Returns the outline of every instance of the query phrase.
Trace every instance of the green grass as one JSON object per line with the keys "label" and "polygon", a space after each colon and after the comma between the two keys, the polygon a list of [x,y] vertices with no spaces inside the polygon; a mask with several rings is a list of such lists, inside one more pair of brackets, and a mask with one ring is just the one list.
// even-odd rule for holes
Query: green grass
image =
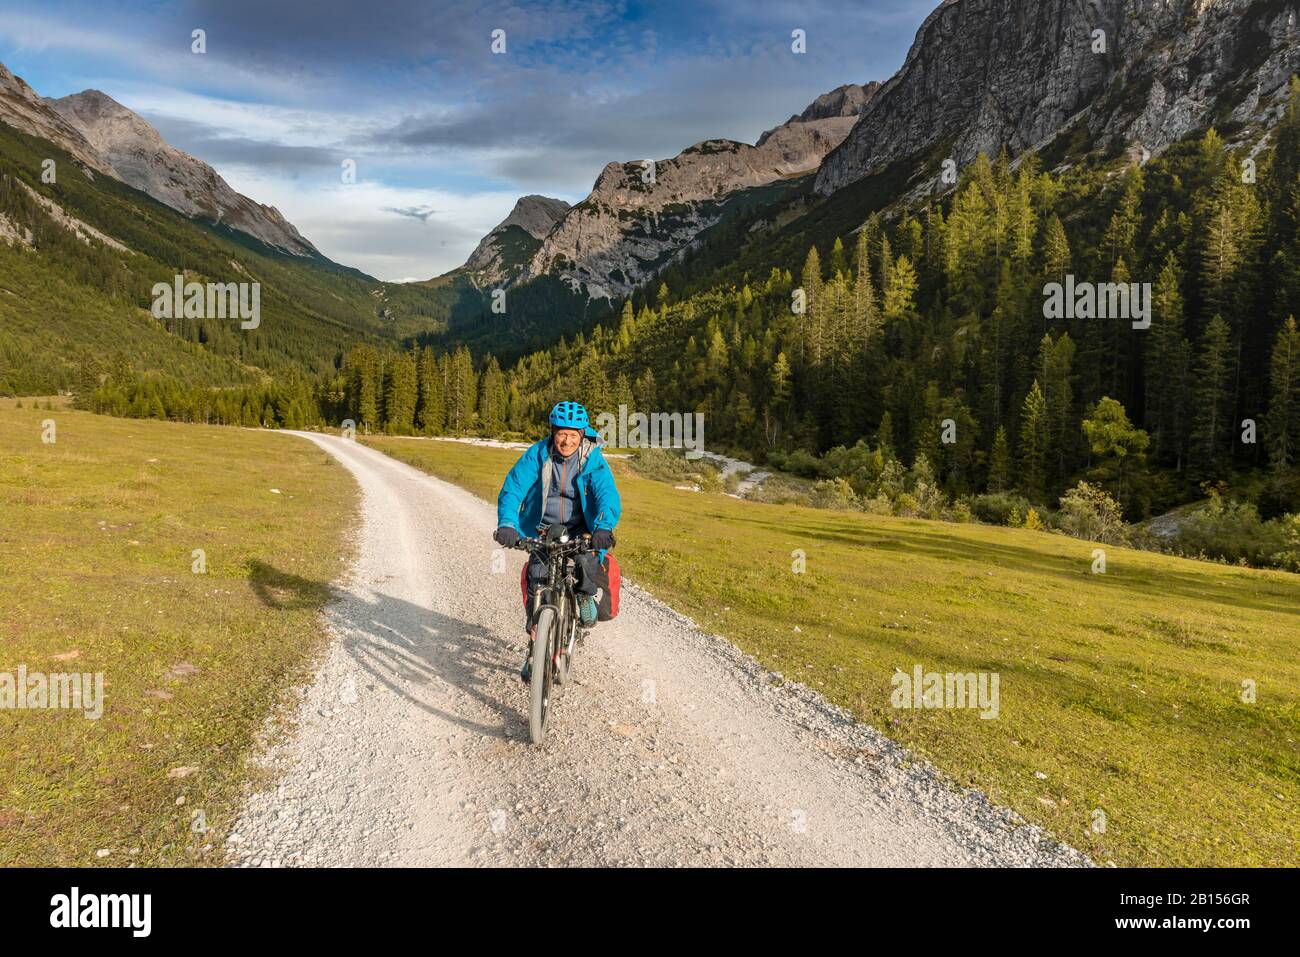
{"label": "green grass", "polygon": [[[802,681],[929,759],[961,785],[976,787],[1103,862],[1150,866],[1295,864],[1300,823],[1300,576],[1229,567],[1108,546],[1106,574],[1092,574],[1094,543],[1019,529],[950,524],[744,502],[638,478],[615,462],[624,504],[617,554],[628,577],[789,678]],[[918,664],[937,672],[991,671],[1000,674],[1001,717],[982,721],[974,711],[892,709],[890,675]],[[518,453],[451,442],[369,437],[366,443],[494,501],[502,477]],[[1245,680],[1257,682],[1257,703],[1240,700]],[[792,573],[794,550],[806,553],[806,573]],[[1105,813],[1105,833],[1091,831],[1097,808]]]}
{"label": "green grass", "polygon": [[[71,711],[0,710],[0,865],[219,864],[221,840],[249,774],[245,760],[271,712],[305,679],[320,641],[319,611],[348,556],[344,538],[354,513],[355,485],[330,457],[304,441],[273,433],[104,417],[63,409],[36,409],[0,399],[0,671],[104,672],[104,712],[97,721]],[[206,551],[206,575],[192,572],[194,548]],[[55,420],[56,442],[43,444],[41,422]],[[202,810],[208,833],[195,832],[193,812]]]}

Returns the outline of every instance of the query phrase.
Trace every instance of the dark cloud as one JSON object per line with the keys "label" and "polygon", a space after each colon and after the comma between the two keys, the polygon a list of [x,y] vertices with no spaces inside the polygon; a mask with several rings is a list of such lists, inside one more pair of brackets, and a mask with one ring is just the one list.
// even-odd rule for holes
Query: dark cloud
{"label": "dark cloud", "polygon": [[531,0],[522,4],[507,0],[383,0],[377,3],[352,0],[191,0],[181,5],[181,19],[207,29],[209,52],[248,62],[286,62],[319,70],[332,63],[406,61],[395,65],[404,70],[413,62],[445,71],[492,68],[491,34],[494,29],[505,29],[508,55],[528,56],[547,44],[576,42],[620,17],[623,5],[615,0]]}
{"label": "dark cloud", "polygon": [[529,83],[500,90],[492,83],[477,99],[451,109],[409,115],[387,129],[369,135],[370,150],[448,155],[482,154],[482,168],[523,188],[551,191],[588,189],[606,163],[645,159],[665,159],[704,139],[725,138],[752,143],[760,133],[804,109],[815,97],[841,82],[865,82],[870,76],[837,76],[838,83],[814,82],[798,74],[787,59],[774,53],[738,60],[721,59],[667,64],[641,88],[598,89],[570,77],[536,74]]}
{"label": "dark cloud", "polygon": [[207,124],[163,114],[145,113],[144,118],[154,126],[168,143],[214,166],[245,166],[290,175],[326,167],[338,168],[343,154],[339,151],[313,146],[291,146],[243,137]]}

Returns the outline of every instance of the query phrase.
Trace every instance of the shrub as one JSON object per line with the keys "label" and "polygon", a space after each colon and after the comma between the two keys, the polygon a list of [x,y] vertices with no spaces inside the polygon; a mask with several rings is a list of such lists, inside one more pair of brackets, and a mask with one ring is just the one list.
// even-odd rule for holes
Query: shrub
{"label": "shrub", "polygon": [[843,509],[856,509],[858,505],[858,499],[848,481],[842,478],[817,481],[813,487],[810,497],[810,504],[818,508]]}
{"label": "shrub", "polygon": [[972,521],[973,517],[971,509],[966,500],[962,499],[955,502],[949,510],[947,517],[948,520],[959,523],[968,523]]}
{"label": "shrub", "polygon": [[911,492],[903,492],[894,499],[894,510],[896,514],[908,517],[919,517],[920,507],[917,499]]}
{"label": "shrub", "polygon": [[1283,531],[1287,540],[1287,546],[1273,555],[1272,563],[1278,567],[1288,571],[1300,572],[1300,512],[1283,516],[1269,523],[1278,525]]}
{"label": "shrub", "polygon": [[860,440],[852,447],[837,446],[826,453],[822,460],[822,475],[831,478],[845,478],[858,496],[869,495],[876,487],[885,463],[885,459],[881,452],[872,450],[864,441]]}
{"label": "shrub", "polygon": [[771,504],[791,504],[807,506],[811,504],[809,497],[802,489],[778,478],[774,477],[768,479],[760,486],[756,488],[747,496],[749,500]]}
{"label": "shrub", "polygon": [[1253,504],[1224,499],[1217,491],[1212,491],[1209,503],[1189,515],[1182,524],[1172,543],[1173,550],[1193,557],[1203,555],[1233,563],[1243,562],[1255,565],[1269,565],[1286,560],[1279,557],[1294,547],[1286,522],[1278,520],[1263,522]]}
{"label": "shrub", "polygon": [[970,509],[979,520],[988,524],[1005,525],[1020,525],[1021,517],[1030,507],[1028,500],[1021,496],[1003,492],[975,496],[970,501]]}
{"label": "shrub", "polygon": [[1123,542],[1126,536],[1121,506],[1110,494],[1100,487],[1081,481],[1060,498],[1060,511],[1056,518],[1056,524],[1059,529],[1074,537],[1112,544]]}
{"label": "shrub", "polygon": [[663,482],[699,484],[703,490],[707,485],[712,490],[721,487],[717,468],[703,460],[688,460],[684,455],[657,448],[640,449],[628,460],[633,470],[643,477]]}
{"label": "shrub", "polygon": [[813,478],[821,477],[824,473],[821,463],[814,455],[803,449],[798,449],[784,457],[784,461],[778,464],[778,468],[804,477]]}
{"label": "shrub", "polygon": [[862,506],[863,510],[870,514],[877,515],[894,515],[894,508],[893,504],[884,494],[878,493],[876,496],[862,501]]}
{"label": "shrub", "polygon": [[1023,523],[1024,528],[1030,530],[1041,531],[1046,528],[1036,509],[1031,506],[1025,515]]}

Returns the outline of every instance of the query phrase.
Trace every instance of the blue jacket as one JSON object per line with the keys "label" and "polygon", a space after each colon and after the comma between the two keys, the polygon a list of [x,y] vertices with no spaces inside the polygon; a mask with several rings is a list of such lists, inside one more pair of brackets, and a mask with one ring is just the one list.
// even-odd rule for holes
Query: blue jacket
{"label": "blue jacket", "polygon": [[[550,438],[539,441],[524,452],[505,478],[498,500],[498,527],[513,527],[524,537],[536,536],[543,512],[543,492],[550,482],[543,483],[543,471],[548,469],[550,461]],[[599,447],[585,438],[575,455],[584,456],[577,483],[584,519],[589,530],[614,529],[620,517],[621,501],[612,473]]]}

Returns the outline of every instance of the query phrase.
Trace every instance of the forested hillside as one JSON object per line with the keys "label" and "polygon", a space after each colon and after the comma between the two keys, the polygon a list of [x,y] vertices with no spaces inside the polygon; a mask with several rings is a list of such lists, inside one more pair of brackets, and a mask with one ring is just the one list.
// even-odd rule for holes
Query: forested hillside
{"label": "forested hillside", "polygon": [[[106,175],[89,176],[54,146],[0,124],[0,394],[39,394],[76,388],[81,392],[110,374],[121,385],[138,375],[164,375],[190,385],[227,386],[256,382],[268,375],[320,376],[333,372],[347,348],[361,339],[398,342],[391,321],[381,318],[373,280],[325,260],[287,256],[244,235],[199,224]],[[152,287],[183,273],[188,282],[259,282],[262,318],[257,329],[241,329],[238,322],[226,319],[155,319],[150,312]],[[55,183],[42,181],[45,160],[54,159]]]}
{"label": "forested hillside", "polygon": [[[791,247],[790,236],[811,240],[795,261],[771,262],[766,271],[681,296],[666,284],[624,303],[618,319],[501,368],[495,358],[466,350],[396,352],[362,346],[350,351],[339,374],[316,388],[319,421],[356,420],[363,429],[408,433],[535,431],[552,401],[575,396],[596,409],[705,412],[708,443],[813,476],[845,478],[860,497],[872,495],[889,460],[914,464],[920,455],[949,496],[1014,490],[1034,503],[1052,503],[1081,477],[1103,484],[1135,519],[1200,497],[1217,482],[1248,492],[1269,514],[1297,508],[1293,468],[1300,451],[1300,337],[1291,318],[1300,310],[1300,101],[1293,96],[1286,114],[1259,152],[1248,139],[1229,149],[1222,132],[1204,130],[1144,164],[1134,157],[1097,157],[1047,173],[1036,156],[979,158],[941,201],[870,216],[860,230],[809,234],[809,223],[834,223],[834,217],[810,214],[758,240],[771,248]],[[1071,276],[1078,283],[1150,283],[1150,327],[1138,329],[1128,318],[1044,318],[1045,290]],[[795,291],[802,290],[807,308],[798,313]]]}

